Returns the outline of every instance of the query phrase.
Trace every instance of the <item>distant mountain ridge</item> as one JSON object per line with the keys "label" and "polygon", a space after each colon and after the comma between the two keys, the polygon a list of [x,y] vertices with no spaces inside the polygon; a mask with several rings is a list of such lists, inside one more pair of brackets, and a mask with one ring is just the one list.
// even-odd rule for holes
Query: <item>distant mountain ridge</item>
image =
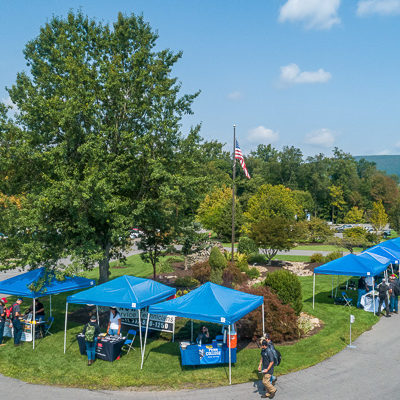
{"label": "distant mountain ridge", "polygon": [[390,175],[396,175],[400,176],[400,155],[371,155],[367,156],[353,156],[357,161],[363,158],[368,161],[376,163],[377,169],[385,172]]}

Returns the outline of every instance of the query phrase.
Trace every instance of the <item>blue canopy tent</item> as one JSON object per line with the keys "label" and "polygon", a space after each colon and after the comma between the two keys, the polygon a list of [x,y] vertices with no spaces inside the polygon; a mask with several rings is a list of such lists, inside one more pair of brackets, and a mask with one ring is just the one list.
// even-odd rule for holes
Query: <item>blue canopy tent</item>
{"label": "blue canopy tent", "polygon": [[363,277],[370,276],[374,279],[375,276],[386,270],[387,266],[391,264],[390,259],[377,254],[364,252],[358,255],[350,254],[327,263],[314,269],[313,280],[313,308],[314,310],[315,298],[315,274],[333,275],[356,276]]}
{"label": "blue canopy tent", "polygon": [[362,253],[374,254],[382,256],[388,258],[391,262],[393,264],[398,264],[400,260],[400,249],[398,250],[392,249],[385,247],[384,246],[384,242],[380,244],[375,246],[374,246],[369,249],[366,250]]}
{"label": "blue canopy tent", "polygon": [[65,323],[64,348],[64,354],[66,350],[66,336],[68,308],[68,303],[81,304],[89,304],[99,306],[113,306],[123,308],[138,309],[139,315],[139,330],[141,349],[142,347],[141,316],[141,309],[148,306],[164,300],[171,296],[175,295],[176,289],[157,282],[150,279],[146,279],[133,276],[125,275],[85,291],[67,297]]}
{"label": "blue canopy tent", "polygon": [[[262,296],[257,296],[221,286],[208,282],[198,288],[185,295],[178,298],[150,306],[146,327],[146,331],[144,349],[142,353],[142,368],[143,364],[147,335],[150,314],[176,315],[181,317],[217,323],[228,326],[228,333],[230,336],[230,326],[244,316],[258,307],[262,306],[263,321],[262,321],[264,334],[264,300]],[[229,349],[229,380],[231,384],[231,355]]]}
{"label": "blue canopy tent", "polygon": [[[0,293],[17,296],[31,298],[33,299],[33,315],[35,315],[35,299],[49,295],[50,297],[50,317],[52,313],[51,304],[51,295],[87,288],[95,285],[95,281],[90,279],[75,276],[66,278],[62,280],[56,279],[54,271],[49,271],[42,267],[16,276],[0,282]],[[45,279],[43,285],[39,291],[32,290],[31,287],[41,279]],[[35,346],[35,324],[33,324],[33,349]]]}

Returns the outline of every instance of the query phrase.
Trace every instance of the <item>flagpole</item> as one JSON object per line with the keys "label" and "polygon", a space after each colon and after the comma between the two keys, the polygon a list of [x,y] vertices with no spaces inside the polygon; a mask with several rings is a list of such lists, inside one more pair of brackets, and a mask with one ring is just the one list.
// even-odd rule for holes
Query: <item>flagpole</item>
{"label": "flagpole", "polygon": [[233,128],[233,171],[232,178],[233,176],[232,185],[232,237],[231,248],[232,250],[231,261],[234,262],[234,253],[235,231],[235,186],[236,164],[235,152],[236,146],[236,126],[234,123]]}

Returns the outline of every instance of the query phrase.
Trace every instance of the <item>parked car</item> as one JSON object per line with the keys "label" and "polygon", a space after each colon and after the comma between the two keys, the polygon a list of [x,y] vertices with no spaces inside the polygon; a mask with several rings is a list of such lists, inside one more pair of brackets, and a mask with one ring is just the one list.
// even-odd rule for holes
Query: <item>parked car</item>
{"label": "parked car", "polygon": [[4,240],[8,238],[8,236],[4,235],[6,234],[0,233],[0,240]]}
{"label": "parked car", "polygon": [[142,232],[137,228],[132,228],[130,229],[130,233],[129,235],[132,240],[135,239],[140,238],[138,237],[142,236],[143,232]]}

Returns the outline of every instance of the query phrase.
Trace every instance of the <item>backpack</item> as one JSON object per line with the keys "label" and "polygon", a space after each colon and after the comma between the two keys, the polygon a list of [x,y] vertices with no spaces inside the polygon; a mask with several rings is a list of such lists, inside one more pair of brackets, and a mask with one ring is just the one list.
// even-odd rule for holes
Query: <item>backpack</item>
{"label": "backpack", "polygon": [[8,308],[6,307],[4,308],[5,314],[5,318],[8,319],[12,319],[12,306]]}
{"label": "backpack", "polygon": [[87,324],[85,334],[85,341],[89,342],[93,342],[94,341],[95,333],[95,326],[90,324]]}
{"label": "backpack", "polygon": [[274,347],[271,348],[274,360],[274,366],[279,366],[281,362],[281,353]]}
{"label": "backpack", "polygon": [[386,283],[382,282],[379,286],[379,296],[380,298],[384,298],[386,297],[386,293],[388,290],[388,285],[387,287]]}

